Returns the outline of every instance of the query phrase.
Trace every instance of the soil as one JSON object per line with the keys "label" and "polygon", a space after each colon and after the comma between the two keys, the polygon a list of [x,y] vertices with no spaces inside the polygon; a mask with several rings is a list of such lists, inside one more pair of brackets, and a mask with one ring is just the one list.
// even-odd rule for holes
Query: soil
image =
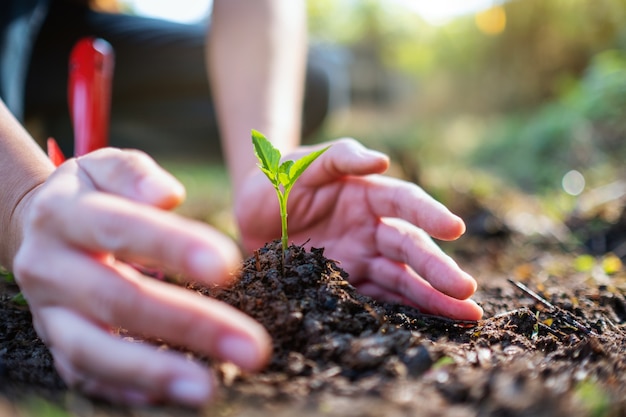
{"label": "soil", "polygon": [[218,400],[203,410],[190,410],[165,405],[133,408],[117,406],[90,399],[66,388],[54,370],[51,357],[33,330],[28,309],[11,301],[18,289],[10,283],[2,284],[0,303],[0,415],[47,415],[40,410],[59,409],[70,415],[119,416],[203,416],[413,416],[626,416],[626,275],[615,255],[597,254],[588,268],[579,266],[580,250],[564,247],[561,241],[530,238],[502,229],[496,233],[477,233],[445,248],[480,282],[475,299],[485,309],[485,318],[477,322],[462,322],[426,315],[411,307],[380,302],[359,294],[348,282],[348,275],[336,261],[325,258],[323,248],[307,250],[294,245],[289,248],[283,273],[279,242],[270,242],[245,261],[239,279],[228,288],[207,288],[189,285],[189,289],[223,300],[253,316],[267,328],[274,339],[274,357],[265,372],[247,375],[232,364],[207,361],[223,382]]}

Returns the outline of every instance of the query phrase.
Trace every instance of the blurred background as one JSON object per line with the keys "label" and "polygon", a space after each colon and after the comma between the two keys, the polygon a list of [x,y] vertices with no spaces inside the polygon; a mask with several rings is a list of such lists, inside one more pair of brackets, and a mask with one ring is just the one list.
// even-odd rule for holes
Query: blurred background
{"label": "blurred background", "polygon": [[[312,142],[349,135],[392,156],[393,166],[390,174],[416,182],[469,220],[479,216],[478,232],[499,233],[501,228],[560,236],[572,218],[592,211],[614,225],[622,212],[618,208],[607,214],[605,202],[623,201],[626,194],[626,142],[626,0],[510,0],[441,1],[419,0],[308,0],[311,47],[336,67],[332,100],[336,109]],[[167,0],[124,0],[125,11],[191,23],[207,18],[211,0],[177,0],[175,10]],[[206,182],[196,180],[200,176],[216,178],[221,191],[227,176],[214,175],[219,166],[188,168],[162,161],[190,187],[191,202],[182,209],[197,217],[225,206],[210,200]]]}

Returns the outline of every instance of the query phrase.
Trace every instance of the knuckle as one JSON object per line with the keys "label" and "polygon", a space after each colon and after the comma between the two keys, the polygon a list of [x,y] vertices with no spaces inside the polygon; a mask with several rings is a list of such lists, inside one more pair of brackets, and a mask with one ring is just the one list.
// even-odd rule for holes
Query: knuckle
{"label": "knuckle", "polygon": [[37,229],[46,227],[51,224],[51,220],[58,216],[59,211],[58,204],[60,196],[56,196],[47,189],[41,189],[43,190],[34,197],[29,207],[29,211],[26,220],[28,225]]}
{"label": "knuckle", "polygon": [[132,177],[140,176],[150,167],[156,164],[152,158],[143,151],[131,149],[127,150],[122,150],[114,148],[105,148],[78,158],[77,160],[81,169],[87,172],[91,178],[96,180],[96,183],[106,188],[111,184],[125,184],[132,183]]}
{"label": "knuckle", "polygon": [[94,295],[94,311],[96,311],[102,321],[113,326],[125,326],[130,318],[125,314],[131,307],[135,312],[137,317],[145,317],[141,310],[146,307],[143,307],[147,301],[145,295],[140,286],[137,282],[121,279],[111,280],[112,287],[107,292],[100,292]]}
{"label": "knuckle", "polygon": [[98,226],[94,231],[94,236],[97,247],[101,250],[114,253],[119,253],[126,249],[127,244],[127,240],[122,230],[129,228],[125,221],[117,216],[114,218],[110,218],[107,216],[103,216],[100,220]]}
{"label": "knuckle", "polygon": [[21,289],[27,291],[33,288],[43,287],[47,282],[52,280],[52,275],[48,269],[42,266],[44,262],[40,262],[40,257],[34,245],[27,243],[22,245],[15,256],[13,266],[15,277],[17,283]]}
{"label": "knuckle", "polygon": [[152,158],[146,153],[140,150],[134,149],[123,150],[119,159],[120,168],[124,168],[126,169],[135,171],[136,170],[143,171],[146,167],[150,167],[156,164]]}
{"label": "knuckle", "polygon": [[339,145],[347,147],[361,147],[363,146],[360,142],[355,139],[351,137],[345,137],[338,139],[336,143]]}

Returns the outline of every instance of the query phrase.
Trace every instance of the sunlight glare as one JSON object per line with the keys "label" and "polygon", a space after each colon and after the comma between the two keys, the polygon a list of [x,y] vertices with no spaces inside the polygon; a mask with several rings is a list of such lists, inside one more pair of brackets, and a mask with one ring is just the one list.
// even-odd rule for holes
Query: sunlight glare
{"label": "sunlight glare", "polygon": [[422,0],[394,0],[398,3],[421,15],[426,21],[434,25],[442,25],[457,17],[470,14],[475,13],[497,6],[505,2],[502,0],[448,0],[444,1]]}
{"label": "sunlight glare", "polygon": [[133,11],[139,15],[156,18],[164,19],[182,23],[192,23],[197,22],[205,18],[209,13],[212,4],[212,0],[178,0],[174,1],[170,0],[122,0],[122,2],[130,7]]}
{"label": "sunlight glare", "polygon": [[[196,22],[206,17],[212,5],[212,0],[121,0],[121,2],[129,6],[139,15],[166,19],[186,23]],[[397,3],[419,14],[428,22],[434,25],[444,24],[453,18],[485,10],[502,4],[505,0],[448,0],[444,1],[422,0],[393,0]]]}

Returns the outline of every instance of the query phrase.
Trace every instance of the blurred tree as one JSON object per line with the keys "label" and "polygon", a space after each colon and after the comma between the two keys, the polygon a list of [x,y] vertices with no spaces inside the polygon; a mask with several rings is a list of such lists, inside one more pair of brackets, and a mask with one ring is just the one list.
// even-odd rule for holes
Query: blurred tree
{"label": "blurred tree", "polygon": [[569,88],[561,97],[537,107],[532,113],[511,115],[501,118],[492,128],[485,138],[484,145],[478,148],[472,159],[479,165],[529,191],[553,190],[559,187],[564,174],[574,169],[584,173],[588,178],[593,176],[594,171],[611,171],[613,175],[626,176],[626,171],[623,162],[626,157],[626,68],[626,52],[619,50],[607,50],[595,56],[579,81],[572,83]]}
{"label": "blurred tree", "polygon": [[[567,80],[578,78],[596,53],[606,49],[626,46],[626,0],[551,0],[514,0],[471,16],[457,18],[442,26],[433,26],[399,3],[381,0],[310,0],[308,4],[310,16],[310,30],[313,37],[341,43],[348,46],[356,56],[370,56],[364,63],[371,67],[380,64],[379,72],[386,78],[408,74],[415,82],[422,100],[437,105],[425,106],[423,110],[430,111],[429,116],[445,111],[452,112],[467,111],[485,113],[529,109],[545,100],[556,96]],[[356,65],[364,66],[360,60]]]}

